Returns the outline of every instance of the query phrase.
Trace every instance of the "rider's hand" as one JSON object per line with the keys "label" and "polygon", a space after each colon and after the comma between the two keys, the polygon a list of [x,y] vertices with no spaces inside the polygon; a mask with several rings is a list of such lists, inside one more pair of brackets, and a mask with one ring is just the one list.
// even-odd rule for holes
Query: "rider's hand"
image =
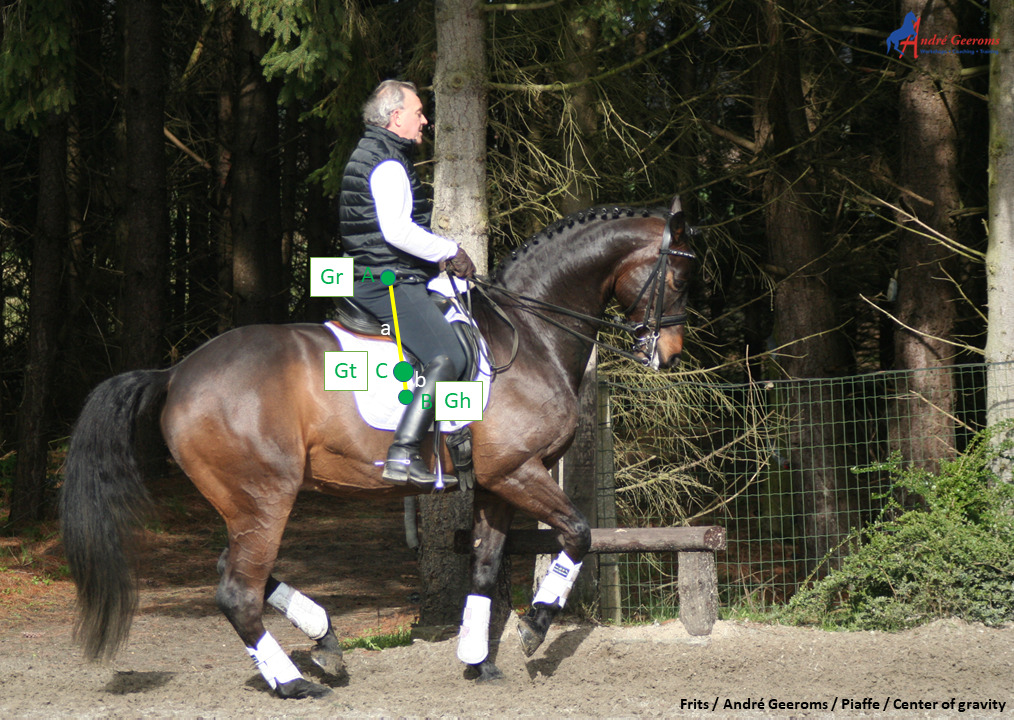
{"label": "rider's hand", "polygon": [[475,265],[464,249],[465,248],[459,246],[456,255],[447,261],[447,266],[456,277],[460,278],[469,279],[473,277],[475,273]]}

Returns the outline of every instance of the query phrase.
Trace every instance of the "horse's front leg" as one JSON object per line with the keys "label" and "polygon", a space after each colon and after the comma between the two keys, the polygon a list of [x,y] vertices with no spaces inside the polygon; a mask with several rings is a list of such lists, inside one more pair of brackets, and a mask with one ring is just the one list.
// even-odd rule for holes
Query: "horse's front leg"
{"label": "horse's front leg", "polygon": [[[471,666],[477,680],[481,682],[501,678],[502,674],[495,664],[496,648],[510,612],[510,593],[509,586],[497,596],[497,582],[503,566],[505,541],[515,510],[499,498],[481,488],[477,488],[475,492],[471,558],[472,590],[466,601],[457,652],[459,659]],[[493,641],[489,642],[491,628]]]}
{"label": "horse's front leg", "polygon": [[563,550],[553,561],[534,598],[529,612],[519,620],[518,630],[523,650],[529,658],[544,641],[549,627],[564,606],[591,544],[591,531],[588,523],[538,459],[533,459],[524,465],[505,482],[496,488],[497,494],[534,517],[559,531]]}
{"label": "horse's front leg", "polygon": [[[580,570],[583,558],[587,551],[588,544],[575,546],[570,550],[564,549],[552,562],[547,573],[534,597],[529,611],[519,619],[518,629],[519,637],[525,655],[531,657],[544,641],[549,627],[554,619],[563,608]],[[587,523],[579,512],[575,508],[572,520],[576,532],[589,531]]]}

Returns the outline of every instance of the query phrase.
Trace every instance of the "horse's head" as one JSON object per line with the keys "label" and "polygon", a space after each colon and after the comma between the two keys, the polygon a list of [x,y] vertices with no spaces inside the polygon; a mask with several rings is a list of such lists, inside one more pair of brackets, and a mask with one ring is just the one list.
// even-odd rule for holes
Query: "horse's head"
{"label": "horse's head", "polygon": [[649,218],[650,235],[647,241],[627,257],[618,270],[615,286],[615,296],[624,307],[624,316],[636,325],[633,353],[654,369],[673,367],[678,363],[683,349],[684,330],[686,322],[686,303],[695,256],[686,243],[684,218],[680,201],[677,195],[673,200],[668,219]]}

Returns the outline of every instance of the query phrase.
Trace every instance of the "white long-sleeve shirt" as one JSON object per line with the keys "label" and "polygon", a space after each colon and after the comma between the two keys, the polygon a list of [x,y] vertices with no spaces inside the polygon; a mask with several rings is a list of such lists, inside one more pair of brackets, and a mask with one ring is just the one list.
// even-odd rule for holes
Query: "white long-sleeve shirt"
{"label": "white long-sleeve shirt", "polygon": [[370,188],[376,207],[379,226],[386,241],[403,251],[432,262],[450,259],[457,253],[458,245],[454,241],[435,234],[412,221],[413,199],[409,178],[403,166],[396,160],[387,160],[377,165],[370,177]]}

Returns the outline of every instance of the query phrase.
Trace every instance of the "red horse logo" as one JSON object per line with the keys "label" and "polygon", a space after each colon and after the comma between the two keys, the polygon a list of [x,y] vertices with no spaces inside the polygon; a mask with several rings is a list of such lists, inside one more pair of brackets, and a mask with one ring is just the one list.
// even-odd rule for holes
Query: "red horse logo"
{"label": "red horse logo", "polygon": [[892,49],[899,51],[899,58],[904,57],[905,48],[910,47],[912,48],[914,58],[918,59],[918,31],[920,20],[914,13],[909,12],[906,16],[902,27],[890,34],[887,40],[887,52],[890,53]]}

